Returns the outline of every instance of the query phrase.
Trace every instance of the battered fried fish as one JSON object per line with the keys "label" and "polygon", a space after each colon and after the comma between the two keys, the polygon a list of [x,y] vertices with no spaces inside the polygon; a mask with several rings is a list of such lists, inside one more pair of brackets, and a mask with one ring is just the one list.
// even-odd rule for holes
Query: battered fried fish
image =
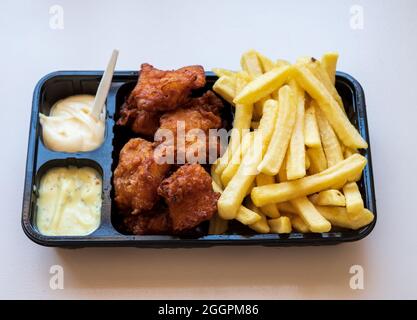
{"label": "battered fried fish", "polygon": [[[211,91],[207,91],[203,96],[192,99],[182,107],[164,114],[160,120],[160,129],[170,131],[174,139],[164,143],[168,151],[173,149],[170,147],[174,144],[175,159],[178,160],[179,153],[183,154],[185,159],[189,158],[186,154],[192,154],[195,159],[204,159],[205,163],[211,154],[216,160],[219,152],[218,138],[214,136],[210,138],[209,129],[218,129],[222,127],[222,121],[220,115],[220,111],[223,107],[222,101]],[[177,145],[177,138],[186,142],[182,145]],[[196,129],[200,129],[201,137],[196,135]],[[183,137],[180,136],[183,131]],[[210,148],[212,151],[210,154]]]}
{"label": "battered fried fish", "polygon": [[129,233],[136,235],[151,235],[170,234],[172,231],[172,227],[170,217],[167,209],[159,208],[148,214],[136,215],[132,215],[126,216],[123,220],[123,228]]}
{"label": "battered fried fish", "polygon": [[173,231],[178,232],[192,229],[202,222],[210,219],[217,210],[217,201],[220,195],[212,190],[212,181],[210,176],[200,164],[186,164],[178,169],[174,174],[162,181],[158,189],[158,193],[164,198],[169,208],[169,213],[172,223]]}
{"label": "battered fried fish", "polygon": [[133,132],[144,135],[150,137],[154,135],[157,130],[159,126],[159,121],[161,114],[157,112],[151,112],[143,110],[140,110],[134,106],[132,107],[125,103],[122,107],[119,120],[117,121],[117,125],[128,126],[131,128]]}
{"label": "battered fried fish", "polygon": [[121,150],[118,165],[114,173],[115,201],[121,211],[137,214],[150,210],[158,200],[157,189],[163,179],[170,168],[170,164],[158,164],[154,158],[154,147],[152,143],[140,138],[135,138],[130,140]]}
{"label": "battered fried fish", "polygon": [[146,63],[141,65],[140,77],[136,86],[128,98],[127,103],[130,106],[136,106],[137,109],[152,112],[172,110],[187,102],[191,91],[195,89],[202,88],[205,84],[205,74],[202,66],[190,66],[171,71],[163,71],[155,68],[151,65]]}

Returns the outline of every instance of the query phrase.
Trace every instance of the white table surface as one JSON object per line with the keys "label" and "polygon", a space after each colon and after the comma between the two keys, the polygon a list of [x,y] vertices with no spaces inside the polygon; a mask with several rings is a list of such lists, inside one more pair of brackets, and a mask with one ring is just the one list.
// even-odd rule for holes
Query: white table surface
{"label": "white table surface", "polygon": [[[323,1],[74,1],[53,0],[49,1],[0,1],[1,118],[0,213],[0,298],[271,298],[417,298],[417,208],[416,204],[417,166],[417,105],[416,73],[417,69],[417,1],[367,1],[361,0]],[[236,69],[239,65],[240,54],[246,49],[255,48],[269,56],[293,60],[300,55],[319,55],[328,50],[338,50],[341,55],[339,69],[354,75],[362,83],[366,94],[378,209],[378,223],[370,236],[359,242],[329,247],[279,248],[249,247],[218,247],[206,249],[170,249],[96,248],[73,250],[46,248],[34,244],[24,235],[20,224],[28,129],[33,88],[42,76],[54,70],[103,69],[113,48],[120,49],[117,70],[137,70],[141,62],[149,62],[161,68],[172,68],[192,64],[202,64],[207,69],[218,66]],[[49,7],[55,4],[61,5],[64,10],[64,30],[50,29]],[[49,285],[51,265],[61,265],[64,270],[64,290],[52,290]],[[351,265],[361,265],[364,270],[364,290],[352,290],[349,285]],[[350,8],[355,5],[362,5],[364,21],[363,29],[352,29]]]}

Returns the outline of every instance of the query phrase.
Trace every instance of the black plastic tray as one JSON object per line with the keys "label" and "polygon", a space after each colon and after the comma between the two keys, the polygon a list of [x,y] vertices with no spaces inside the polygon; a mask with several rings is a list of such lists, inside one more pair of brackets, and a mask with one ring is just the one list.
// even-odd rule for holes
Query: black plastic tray
{"label": "black plastic tray", "polygon": [[[370,147],[361,153],[369,160],[359,184],[366,207],[374,213],[375,219],[371,224],[355,231],[342,229],[320,234],[303,234],[294,232],[288,235],[268,234],[255,234],[245,228],[239,228],[238,222],[233,225],[229,234],[221,235],[204,235],[207,225],[203,226],[203,235],[193,237],[163,236],[143,236],[127,235],[118,231],[113,224],[117,213],[112,202],[112,172],[114,168],[113,159],[117,161],[118,153],[121,144],[119,140],[120,129],[115,126],[115,118],[122,103],[138,79],[138,72],[124,71],[115,72],[106,104],[107,108],[105,138],[104,143],[97,149],[90,152],[71,153],[55,152],[46,148],[42,140],[39,119],[39,111],[48,114],[51,107],[57,100],[75,94],[95,94],[103,72],[99,71],[59,71],[47,75],[40,80],[34,90],[28,148],[22,215],[22,226],[25,233],[29,238],[40,245],[66,247],[107,246],[166,247],[204,247],[216,245],[253,245],[276,246],[305,245],[325,245],[360,240],[369,234],[375,226],[377,215],[372,170],[371,151]],[[36,214],[36,188],[43,173],[52,167],[69,165],[82,166],[92,166],[102,174],[103,184],[101,223],[98,229],[88,236],[45,236],[39,233],[34,223]],[[343,100],[349,118],[358,129],[366,141],[370,144],[368,132],[365,99],[362,87],[354,78],[345,73],[337,72],[336,87]],[[205,89],[210,89],[217,78],[213,73],[207,71],[207,85]],[[232,112],[229,104],[226,109]]]}

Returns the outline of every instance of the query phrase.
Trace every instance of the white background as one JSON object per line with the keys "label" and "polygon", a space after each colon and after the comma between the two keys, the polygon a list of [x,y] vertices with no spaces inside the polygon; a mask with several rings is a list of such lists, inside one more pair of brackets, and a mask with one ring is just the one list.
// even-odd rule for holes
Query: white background
{"label": "white background", "polygon": [[[417,90],[416,82],[417,60],[417,1],[366,1],[360,0],[322,1],[73,1],[54,0],[50,1],[0,1],[1,120],[0,129],[1,144],[0,187],[0,298],[413,298],[417,298],[417,239],[416,184]],[[20,224],[28,129],[33,88],[42,76],[54,70],[103,69],[114,47],[120,50],[117,70],[136,70],[143,61],[162,68],[174,68],[191,64],[201,64],[207,69],[217,66],[238,69],[241,52],[253,47],[271,57],[294,60],[298,55],[313,55],[318,57],[327,50],[338,50],[341,57],[338,69],[350,73],[362,83],[366,94],[377,198],[378,222],[372,234],[360,242],[329,247],[281,248],[247,247],[219,247],[207,249],[143,249],[127,248],[66,250],[40,247],[25,237]],[[63,265],[65,273],[65,289],[53,291],[49,286],[49,267],[55,264]],[[365,273],[365,290],[352,290],[349,286],[349,268],[356,264],[363,266]],[[59,3],[64,9],[64,30],[54,30],[49,27],[49,7]],[[350,8],[358,3],[364,10],[364,30],[355,30],[350,27]]]}

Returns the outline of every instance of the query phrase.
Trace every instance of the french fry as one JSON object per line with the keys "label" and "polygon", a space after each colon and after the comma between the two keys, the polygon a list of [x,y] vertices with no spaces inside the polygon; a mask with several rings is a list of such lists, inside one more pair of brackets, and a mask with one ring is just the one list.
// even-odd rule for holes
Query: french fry
{"label": "french fry", "polygon": [[319,61],[313,58],[312,58],[305,62],[301,63],[304,64],[312,73],[323,85],[328,91],[336,101],[342,109],[343,111],[344,109],[343,102],[340,96],[325,69],[324,69]]}
{"label": "french fry", "polygon": [[[245,130],[249,130],[253,112],[253,104],[244,104],[246,105],[237,104],[235,110],[235,115],[234,119],[233,126],[229,143],[225,152],[220,159],[216,168],[216,173],[220,176],[227,166],[233,155],[241,143]],[[240,92],[247,83],[248,82],[242,74],[238,73],[236,77],[236,92]]]}
{"label": "french fry", "polygon": [[252,121],[251,124],[251,129],[257,129],[259,126],[259,121]]}
{"label": "french fry", "polygon": [[241,162],[243,155],[247,153],[250,147],[254,142],[254,132],[249,132],[243,137],[241,145],[239,145],[237,150],[233,153],[232,157],[227,166],[224,170],[221,175],[221,180],[223,185],[226,186],[230,181],[233,177],[237,171]]}
{"label": "french fry", "polygon": [[[211,176],[214,183],[218,185],[218,187],[222,190],[223,185],[222,185],[220,177],[216,172],[216,168],[218,164],[217,161],[211,166]],[[217,190],[216,192],[218,192]]]}
{"label": "french fry", "polygon": [[329,221],[335,226],[349,229],[356,230],[371,223],[375,219],[373,214],[369,209],[365,209],[360,213],[356,219],[351,219],[347,213],[347,211],[345,207],[316,206],[317,210]]}
{"label": "french fry", "polygon": [[[228,148],[230,148],[231,155],[235,152],[243,137],[243,130],[250,128],[253,110],[253,104],[237,104],[235,110],[235,114],[233,124],[233,128]],[[245,86],[247,82],[243,77],[238,74],[236,82],[236,93],[240,92]]]}
{"label": "french fry", "polygon": [[215,82],[213,86],[213,90],[228,102],[232,105],[236,94],[235,90],[236,86],[236,79],[237,78],[224,75],[223,75]]}
{"label": "french fry", "polygon": [[336,67],[339,55],[337,52],[329,52],[327,53],[326,53],[322,56],[321,61],[323,67],[326,71],[334,86],[335,82]]}
{"label": "french fry", "polygon": [[297,212],[290,202],[280,202],[282,203],[277,203],[277,206],[280,211],[281,215],[283,215],[282,211],[283,212],[285,212],[294,214],[298,214]]}
{"label": "french fry", "polygon": [[254,106],[253,119],[258,120],[262,117],[263,111],[263,106],[266,101],[272,97],[269,95],[267,96],[262,98],[258,101],[254,103]]}
{"label": "french fry", "polygon": [[320,148],[307,148],[306,153],[308,156],[310,160],[310,166],[308,170],[309,174],[315,174],[323,171],[328,168],[327,161],[324,151],[320,144]]}
{"label": "french fry", "polygon": [[343,154],[344,154],[344,158],[347,158],[353,154],[358,153],[358,150],[357,149],[353,149],[351,148],[345,147]]}
{"label": "french fry", "polygon": [[244,206],[240,206],[238,213],[236,217],[236,220],[245,225],[252,225],[261,220],[262,218],[263,217],[259,214],[251,210]]}
{"label": "french fry", "polygon": [[321,191],[318,195],[316,201],[312,201],[315,205],[328,206],[345,206],[346,204],[345,196],[338,190],[334,189],[330,189],[330,190]]}
{"label": "french fry", "polygon": [[315,108],[310,103],[306,109],[305,111],[304,128],[304,141],[306,146],[312,148],[317,148],[321,147],[320,133],[319,132],[317,121],[315,113]]}
{"label": "french fry", "polygon": [[278,90],[287,80],[289,75],[291,74],[292,68],[291,66],[284,66],[279,68],[274,68],[251,81],[234,99],[234,103],[247,104],[253,103],[269,95],[276,90]]}
{"label": "french fry", "polygon": [[287,155],[284,159],[280,169],[277,176],[275,176],[279,179],[276,179],[280,182],[283,182],[288,180],[287,177],[286,162],[287,164]]}
{"label": "french fry", "polygon": [[264,113],[260,121],[259,129],[255,133],[253,145],[243,157],[239,168],[224,190],[217,203],[219,215],[224,219],[231,219],[235,218],[238,210],[249,188],[255,179],[256,169],[261,160],[263,155],[269,144],[274,128],[275,121],[278,111],[278,103],[274,100],[268,100],[265,104],[264,109]]}
{"label": "french fry", "polygon": [[267,220],[270,228],[270,232],[274,233],[281,234],[291,233],[292,229],[291,222],[290,218],[285,216],[274,219]]}
{"label": "french fry", "polygon": [[307,170],[309,169],[311,164],[310,159],[307,153],[305,153],[305,169]]}
{"label": "french fry", "polygon": [[279,67],[278,68],[285,66],[289,66],[291,65],[290,62],[289,62],[286,60],[282,59],[278,59],[275,63],[275,67]]}
{"label": "french fry", "polygon": [[291,137],[295,123],[296,113],[296,105],[294,99],[294,95],[290,87],[286,85],[281,88],[279,92],[279,104],[278,115],[270,144],[261,162],[258,167],[258,170],[268,175],[274,175],[278,174],[286,153]]}
{"label": "french fry", "polygon": [[[243,70],[247,72],[252,79],[254,79],[258,77],[264,73],[261,63],[260,59],[258,57],[258,53],[254,50],[249,50],[242,55],[241,62],[241,66]],[[264,102],[270,97],[267,96],[254,103],[254,114],[255,118],[259,119],[262,115],[262,111]]]}
{"label": "french fry", "polygon": [[324,114],[316,104],[315,101],[312,101],[312,105],[316,111],[317,124],[318,123],[321,140],[324,152],[325,153],[328,165],[330,167],[336,164],[344,159],[341,147],[338,139],[335,133],[327,120],[324,115]]}
{"label": "french fry", "polygon": [[331,188],[335,185],[352,181],[357,176],[358,172],[361,172],[366,165],[367,161],[366,158],[358,154],[356,154],[319,173],[296,180],[270,185],[252,188],[251,197],[255,205],[259,207],[271,203],[276,203],[290,200]]}
{"label": "french fry", "polygon": [[306,175],[306,162],[304,140],[304,121],[305,99],[304,92],[297,84],[294,80],[290,80],[290,86],[294,92],[296,105],[296,116],[295,123],[288,149],[287,161],[286,165],[287,175],[287,180],[292,180],[301,178]]}
{"label": "french fry", "polygon": [[358,186],[355,181],[350,183],[347,183],[343,188],[343,192],[346,199],[346,209],[350,219],[356,219],[359,214],[363,211],[364,207],[364,203],[360,192]]}
{"label": "french fry", "polygon": [[213,68],[212,70],[219,78],[223,76],[232,77],[236,76],[236,73],[230,70],[225,69],[221,68]]}
{"label": "french fry", "polygon": [[302,218],[298,216],[294,216],[291,220],[291,223],[294,228],[295,229],[299,232],[302,233],[306,233],[310,232],[308,225],[304,222]]}
{"label": "french fry", "polygon": [[247,72],[252,79],[254,79],[263,74],[262,66],[258,58],[258,53],[254,50],[250,50],[244,53],[243,52],[240,63],[243,70]]}
{"label": "french fry", "polygon": [[[247,225],[255,223],[261,219],[261,216],[255,212],[254,212],[243,206],[240,206],[237,213],[236,218],[238,221],[245,225]],[[213,190],[216,192],[222,193],[223,191],[213,180],[212,182]],[[218,215],[218,219],[222,219],[224,221],[228,221],[223,219]]]}
{"label": "french fry", "polygon": [[254,205],[250,200],[246,204],[248,208],[254,212],[255,212],[261,216],[261,219],[256,222],[247,226],[259,233],[268,233],[270,232],[270,228],[268,224],[266,216],[255,206]]}
{"label": "french fry", "polygon": [[[324,113],[339,138],[346,146],[354,148],[367,148],[368,146],[367,142],[363,139],[355,127],[350,122],[343,110],[340,107],[337,102],[322,83],[317,79],[309,69],[302,65],[296,65],[292,70],[297,81],[312,98],[316,100],[320,108]],[[235,98],[235,100],[241,100],[242,95],[244,97],[248,96],[246,89],[252,82]]]}
{"label": "french fry", "polygon": [[257,51],[257,55],[262,67],[262,69],[264,73],[269,71],[276,67],[275,63],[270,59],[262,54],[258,52]]}
{"label": "french fry", "polygon": [[[267,216],[271,218],[278,218],[280,215],[279,211],[276,205],[274,204],[270,204],[260,207],[261,212]],[[273,176],[269,176],[261,173],[256,176],[256,184],[257,186],[261,186],[275,183],[275,180]]]}
{"label": "french fry", "polygon": [[228,222],[229,221],[221,219],[217,213],[210,219],[208,234],[212,235],[215,234],[222,234],[226,232],[228,228]]}
{"label": "french fry", "polygon": [[292,205],[308,226],[311,232],[319,233],[326,232],[330,231],[331,227],[330,222],[326,220],[308,199],[307,197],[303,196],[290,201]]}

